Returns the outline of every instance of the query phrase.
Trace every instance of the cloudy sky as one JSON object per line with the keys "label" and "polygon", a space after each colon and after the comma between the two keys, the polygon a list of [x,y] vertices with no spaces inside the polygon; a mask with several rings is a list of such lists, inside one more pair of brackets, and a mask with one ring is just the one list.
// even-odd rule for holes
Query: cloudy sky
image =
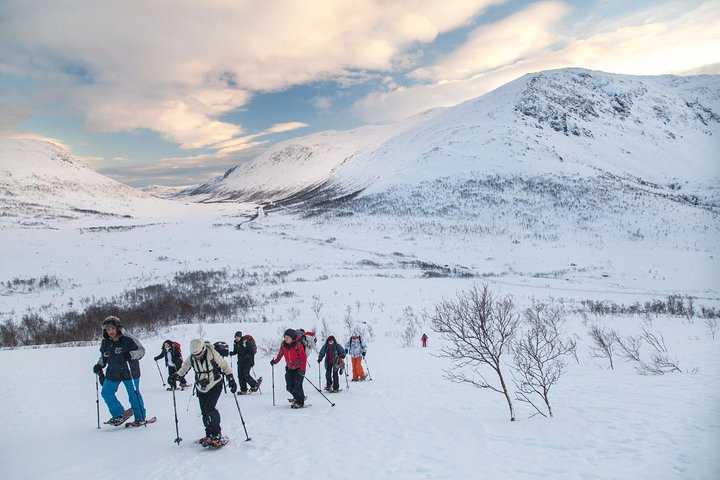
{"label": "cloudy sky", "polygon": [[585,0],[581,1],[433,0],[0,0],[0,134],[51,139],[63,145],[97,171],[134,186],[197,184],[221,174],[278,141],[323,130],[352,128],[367,123],[391,123],[431,107],[450,106],[480,95],[528,72],[571,66],[628,74],[720,73],[720,0]]}

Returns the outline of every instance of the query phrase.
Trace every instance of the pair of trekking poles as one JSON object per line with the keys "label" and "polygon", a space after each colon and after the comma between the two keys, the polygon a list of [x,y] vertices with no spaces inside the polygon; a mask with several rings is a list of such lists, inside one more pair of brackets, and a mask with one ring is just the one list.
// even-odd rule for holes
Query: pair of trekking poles
{"label": "pair of trekking poles", "polygon": [[[172,392],[174,413],[175,417],[176,431],[176,439],[173,441],[179,445],[182,439],[179,435],[179,424],[177,414],[176,397],[175,392],[176,388],[171,388]],[[245,422],[239,404],[237,397],[234,393],[231,392],[233,397],[243,426],[244,432],[246,436],[246,441],[250,441],[252,437],[249,437]],[[193,392],[189,399],[188,406],[188,411],[189,409],[190,400],[194,394],[195,395],[196,386],[193,384]],[[223,388],[225,388],[225,376],[223,373],[222,383],[223,381]]]}

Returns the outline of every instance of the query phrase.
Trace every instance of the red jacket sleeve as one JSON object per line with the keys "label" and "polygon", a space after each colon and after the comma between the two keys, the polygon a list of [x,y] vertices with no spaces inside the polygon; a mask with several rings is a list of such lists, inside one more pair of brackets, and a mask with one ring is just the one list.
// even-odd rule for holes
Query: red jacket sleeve
{"label": "red jacket sleeve", "polygon": [[282,346],[281,346],[277,355],[275,359],[274,360],[275,364],[276,362],[276,365],[283,356],[283,350]]}

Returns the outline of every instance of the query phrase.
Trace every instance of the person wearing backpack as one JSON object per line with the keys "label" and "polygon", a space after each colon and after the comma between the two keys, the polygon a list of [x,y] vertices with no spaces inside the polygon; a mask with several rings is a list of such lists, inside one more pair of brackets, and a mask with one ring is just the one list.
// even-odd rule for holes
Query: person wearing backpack
{"label": "person wearing backpack", "polygon": [[195,373],[195,386],[205,429],[205,436],[198,442],[203,446],[219,447],[224,445],[220,423],[221,419],[220,414],[216,407],[217,402],[223,390],[223,381],[222,372],[227,377],[228,385],[233,395],[237,390],[237,385],[233,377],[232,370],[225,358],[218,353],[210,342],[205,342],[201,339],[193,339],[190,343],[190,354],[183,363],[181,367],[174,375],[179,378],[185,375],[192,367]]}
{"label": "person wearing backpack", "polygon": [[250,387],[250,392],[256,392],[259,388],[262,381],[262,376],[256,380],[251,376],[250,372],[255,362],[255,355],[257,351],[256,343],[251,335],[247,335],[243,336],[241,331],[237,331],[235,334],[233,350],[229,352],[229,356],[238,355],[237,363],[238,378],[241,390],[236,393],[239,395],[244,395],[248,393],[248,384]]}
{"label": "person wearing backpack", "polygon": [[[164,341],[160,354],[153,358],[156,362],[164,357],[165,359],[165,364],[168,369],[168,382],[169,386],[168,390],[175,390],[177,386],[176,378],[173,374],[178,371],[183,362],[181,348],[178,343],[168,339]],[[188,385],[184,376],[179,378],[181,388],[185,389]]]}
{"label": "person wearing backpack", "polygon": [[317,362],[320,364],[325,356],[326,384],[325,390],[336,394],[339,390],[339,371],[343,364],[346,353],[344,348],[337,343],[334,336],[329,336],[323,346],[320,350]]}
{"label": "person wearing backpack", "polygon": [[361,381],[365,379],[366,375],[362,366],[362,360],[366,354],[366,347],[360,335],[361,334],[356,328],[352,333],[351,337],[346,344],[345,348],[351,357],[352,365],[352,381]]}
{"label": "person wearing backpack", "polygon": [[107,423],[113,425],[119,425],[124,422],[127,417],[123,417],[125,409],[115,394],[122,382],[128,394],[129,402],[132,408],[135,422],[139,424],[145,422],[146,414],[143,399],[139,390],[139,386],[141,374],[139,360],[145,355],[145,349],[137,338],[123,331],[123,327],[119,318],[115,316],[109,316],[102,322],[103,332],[103,339],[101,343],[99,360],[93,367],[94,373],[100,375],[103,368],[107,367],[102,387],[102,396],[112,417]]}
{"label": "person wearing backpack", "polygon": [[286,371],[285,375],[286,385],[286,390],[292,394],[293,398],[292,408],[303,408],[305,397],[303,388],[303,384],[307,363],[307,357],[304,345],[301,339],[302,336],[292,329],[287,329],[284,333],[283,340],[276,358],[270,361],[271,366],[274,366],[280,359],[284,357],[286,362]]}

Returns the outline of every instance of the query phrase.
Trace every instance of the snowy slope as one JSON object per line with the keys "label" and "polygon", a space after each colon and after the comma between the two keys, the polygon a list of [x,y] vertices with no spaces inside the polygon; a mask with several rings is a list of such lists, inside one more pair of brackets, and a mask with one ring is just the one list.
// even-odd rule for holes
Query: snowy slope
{"label": "snowy slope", "polygon": [[152,196],[99,174],[84,165],[59,146],[48,142],[12,139],[0,139],[0,216],[5,217],[4,223],[33,227],[53,225],[84,217],[109,220],[130,219],[136,214],[138,207],[145,208],[151,205],[162,205],[161,201]]}
{"label": "snowy slope", "polygon": [[[324,132],[278,145],[248,164],[228,172],[224,177],[197,189],[203,200],[220,201],[248,198],[258,201],[277,201],[285,197],[296,203],[323,190],[322,199],[335,198],[365,189],[374,192],[402,184],[416,184],[450,176],[465,178],[492,175],[536,175],[540,174],[593,176],[608,174],[636,183],[649,182],[663,188],[683,189],[712,203],[716,203],[715,180],[719,176],[716,151],[720,151],[720,80],[717,76],[679,77],[636,77],[576,69],[564,69],[527,75],[483,96],[448,109],[432,111],[397,125],[382,127],[367,127],[347,132]],[[303,172],[291,177],[282,174],[285,169]]]}

